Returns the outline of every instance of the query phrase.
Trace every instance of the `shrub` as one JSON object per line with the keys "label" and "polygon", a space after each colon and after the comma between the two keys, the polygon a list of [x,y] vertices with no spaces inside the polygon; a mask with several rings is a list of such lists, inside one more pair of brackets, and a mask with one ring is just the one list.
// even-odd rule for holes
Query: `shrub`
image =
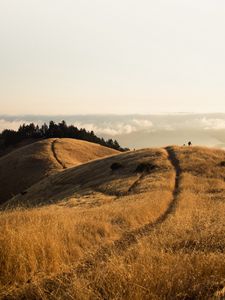
{"label": "shrub", "polygon": [[27,191],[21,191],[20,194],[23,195],[27,194]]}
{"label": "shrub", "polygon": [[112,171],[114,171],[122,168],[123,166],[121,163],[115,162],[110,166],[112,167],[110,167]]}
{"label": "shrub", "polygon": [[156,167],[157,166],[150,163],[147,163],[143,162],[139,164],[136,169],[135,172],[141,173],[145,172],[149,172],[155,169]]}

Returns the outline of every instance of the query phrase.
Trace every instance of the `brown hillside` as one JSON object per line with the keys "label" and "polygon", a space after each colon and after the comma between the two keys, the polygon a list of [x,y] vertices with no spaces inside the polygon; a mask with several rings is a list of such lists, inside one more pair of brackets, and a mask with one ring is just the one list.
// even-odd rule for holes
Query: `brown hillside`
{"label": "brown hillside", "polygon": [[63,139],[56,139],[54,143],[55,153],[56,156],[58,161],[62,164],[64,168],[67,168],[82,164],[92,160],[109,156],[120,153],[116,150],[106,147],[102,146],[98,144],[92,143],[85,141],[66,138],[61,138]]}
{"label": "brown hillside", "polygon": [[14,145],[11,145],[6,147],[0,148],[0,157],[1,157],[10,153],[14,151],[19,149],[20,148],[31,144],[37,142],[37,140],[36,139],[28,138],[26,139],[25,139],[21,141]]}
{"label": "brown hillside", "polygon": [[[0,298],[5,299],[154,299],[203,299],[224,299],[225,295],[225,155],[225,151],[198,147],[168,147],[164,149],[148,149],[120,154],[72,168],[51,176],[31,187],[26,195],[19,195],[8,202],[11,208],[22,204],[32,209],[14,209],[0,212],[0,224],[2,231],[0,238],[0,265],[4,266],[0,271]],[[113,162],[115,170],[111,170]]]}
{"label": "brown hillside", "polygon": [[53,174],[67,168],[95,159],[111,155],[118,153],[118,151],[95,144],[84,141],[82,141],[71,139],[46,139],[20,148],[0,158],[0,203],[2,203],[13,196],[19,193],[24,194],[27,188],[41,180],[45,177]]}
{"label": "brown hillside", "polygon": [[[64,171],[43,180],[32,186],[25,195],[18,195],[5,204],[11,206],[24,205],[30,207],[48,204],[72,199],[78,206],[82,204],[84,198],[88,197],[91,206],[92,204],[92,198],[96,204],[96,199],[101,202],[102,199],[109,201],[120,196],[129,196],[133,190],[138,193],[149,192],[149,187],[151,192],[152,187],[148,185],[147,177],[151,175],[153,179],[157,179],[161,173],[167,172],[168,164],[164,150],[155,150],[148,149],[125,153],[84,164]],[[135,169],[142,163],[155,167],[151,172],[139,171]],[[114,163],[118,163],[122,166],[118,170],[112,171],[111,166]],[[159,180],[162,181],[162,176]]]}

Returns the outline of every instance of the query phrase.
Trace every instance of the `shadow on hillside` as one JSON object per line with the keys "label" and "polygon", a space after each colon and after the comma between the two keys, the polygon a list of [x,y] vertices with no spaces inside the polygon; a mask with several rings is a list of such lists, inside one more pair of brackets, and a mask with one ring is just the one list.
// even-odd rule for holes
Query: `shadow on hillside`
{"label": "shadow on hillside", "polygon": [[[8,209],[15,208],[15,206],[24,207],[24,208],[42,206],[48,204],[55,204],[61,201],[66,200],[72,197],[78,198],[87,195],[92,195],[96,193],[101,193],[112,198],[124,196],[137,192],[137,187],[145,177],[152,177],[157,176],[159,178],[160,174],[166,172],[171,168],[168,162],[164,150],[150,150],[146,149],[137,151],[125,153],[110,157],[93,161],[61,172],[60,173],[49,177],[36,184],[26,191],[21,191],[23,194],[18,195],[13,198],[4,205],[3,204],[2,209]],[[116,163],[124,166],[113,171],[111,168],[112,164]]]}

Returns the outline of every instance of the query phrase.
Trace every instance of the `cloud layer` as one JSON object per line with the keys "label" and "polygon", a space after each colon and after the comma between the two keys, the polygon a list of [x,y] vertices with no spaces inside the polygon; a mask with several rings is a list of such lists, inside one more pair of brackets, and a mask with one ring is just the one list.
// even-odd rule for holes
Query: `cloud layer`
{"label": "cloud layer", "polygon": [[110,115],[92,116],[94,115],[86,116],[26,116],[22,117],[16,116],[0,116],[0,131],[6,129],[17,129],[21,124],[33,122],[36,124],[41,124],[50,120],[58,122],[64,119],[68,124],[72,124],[80,128],[85,128],[90,131],[93,130],[96,134],[105,138],[114,138],[119,140],[119,142],[125,146],[132,147],[139,147],[164,145],[166,143],[174,143],[183,144],[183,140],[187,138],[195,139],[196,143],[207,145],[216,145],[220,143],[225,143],[225,114],[172,114],[168,115],[151,115],[147,116],[135,115],[118,116]]}
{"label": "cloud layer", "polygon": [[203,116],[199,115],[182,115],[176,114],[174,115],[170,115],[136,116],[135,117],[129,116],[109,116],[107,121],[105,116],[95,116],[95,118],[86,116],[77,116],[71,117],[64,116],[60,117],[48,116],[41,117],[29,116],[28,118],[24,117],[10,117],[4,116],[0,117],[0,131],[7,129],[17,129],[21,124],[33,122],[36,124],[42,124],[43,122],[47,122],[52,119],[57,122],[64,119],[70,124],[72,124],[80,128],[85,128],[88,130],[92,130],[98,134],[109,135],[109,136],[128,135],[137,132],[154,132],[158,130],[172,131],[185,129],[208,130],[221,130],[225,129],[225,116],[215,117],[211,117],[211,115],[207,115]]}

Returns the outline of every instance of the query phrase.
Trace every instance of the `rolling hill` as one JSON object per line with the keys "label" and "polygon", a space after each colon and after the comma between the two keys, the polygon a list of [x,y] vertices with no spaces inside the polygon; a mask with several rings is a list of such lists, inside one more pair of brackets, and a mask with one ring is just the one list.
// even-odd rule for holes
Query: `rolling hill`
{"label": "rolling hill", "polygon": [[63,170],[72,166],[78,165],[88,161],[111,155],[119,153],[118,151],[95,144],[78,140],[64,138],[66,139],[46,139],[20,148],[0,158],[0,203],[4,202],[13,196],[19,193],[23,194],[28,187],[48,176]]}
{"label": "rolling hill", "polygon": [[225,163],[225,151],[198,147],[172,147],[147,149],[124,153],[90,162],[64,170],[46,178],[29,188],[25,195],[18,195],[6,202],[9,209],[1,212],[0,225],[2,229],[0,248],[0,264],[5,266],[0,270],[0,298],[5,299],[179,299],[224,299],[225,293]]}
{"label": "rolling hill", "polygon": [[[19,194],[5,204],[13,207],[16,205],[23,205],[29,207],[44,205],[51,203],[65,202],[72,199],[79,205],[82,201],[83,197],[90,197],[90,205],[94,205],[92,199],[103,199],[112,200],[117,197],[126,197],[131,195],[135,191],[139,193],[139,189],[148,192],[148,189],[152,190],[152,186],[149,186],[145,178],[147,176],[142,177],[143,172],[135,171],[139,164],[143,164],[150,168],[154,168],[153,174],[159,178],[161,186],[163,183],[163,175],[168,171],[169,165],[166,152],[165,150],[156,150],[146,149],[122,154],[95,161],[90,162],[77,167],[74,167],[44,179],[31,187],[24,196]],[[112,163],[118,163],[121,167],[117,170],[111,170]]]}

